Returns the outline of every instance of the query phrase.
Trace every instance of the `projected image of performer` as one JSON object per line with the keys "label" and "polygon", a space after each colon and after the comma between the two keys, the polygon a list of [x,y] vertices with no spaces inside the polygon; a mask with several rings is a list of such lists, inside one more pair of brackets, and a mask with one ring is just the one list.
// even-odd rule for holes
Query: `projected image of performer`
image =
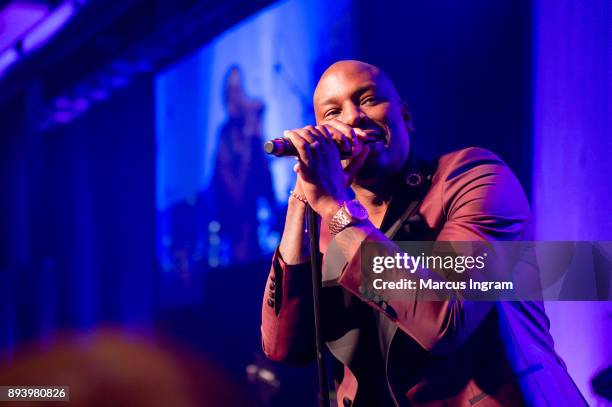
{"label": "projected image of performer", "polygon": [[243,80],[243,72],[239,66],[231,66],[225,75],[223,100],[227,115],[226,122],[221,126],[219,144],[213,180],[213,188],[216,204],[216,216],[220,226],[219,234],[230,251],[231,261],[245,261],[259,257],[263,252],[258,236],[258,227],[267,220],[261,218],[261,214],[270,216],[275,202],[270,171],[266,158],[262,150],[263,115],[266,107],[262,101],[248,97],[245,92]]}
{"label": "projected image of performer", "polygon": [[[315,349],[309,239],[305,230],[306,202],[320,216],[324,287],[320,297],[323,338],[335,359],[338,406],[582,406],[586,404],[560,357],[556,354],[543,304],[536,301],[418,301],[408,293],[404,301],[384,296],[367,296],[361,287],[360,244],[365,241],[376,242],[391,251],[399,249],[391,241],[458,241],[533,240],[529,203],[517,179],[500,157],[479,147],[459,150],[428,161],[417,159],[411,147],[411,116],[390,79],[379,68],[359,61],[339,61],[327,69],[320,79],[313,96],[316,124],[284,133],[296,148],[299,160],[294,168],[298,175],[293,194],[289,198],[284,233],[274,257],[264,293],[262,312],[262,345],[265,353],[271,360],[304,363],[315,360]],[[352,152],[349,158],[341,160],[339,150]],[[351,200],[349,186],[357,199]]]}

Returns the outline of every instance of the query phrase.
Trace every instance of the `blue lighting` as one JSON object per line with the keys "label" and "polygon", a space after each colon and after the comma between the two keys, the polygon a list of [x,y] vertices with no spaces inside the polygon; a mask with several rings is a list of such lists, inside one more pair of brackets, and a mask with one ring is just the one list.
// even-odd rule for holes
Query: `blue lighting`
{"label": "blue lighting", "polygon": [[[224,33],[208,45],[159,74],[155,83],[156,109],[158,240],[158,252],[162,269],[168,272],[177,271],[177,256],[185,251],[192,252],[197,247],[203,248],[202,256],[190,256],[189,270],[194,273],[201,267],[194,259],[206,259],[206,266],[213,268],[268,257],[278,244],[283,214],[289,191],[294,186],[293,159],[271,159],[263,154],[263,141],[282,135],[283,130],[302,126],[313,121],[311,96],[315,85],[315,65],[329,50],[321,42],[337,14],[346,14],[350,1],[337,2],[332,8],[324,1],[291,0],[267,8]],[[163,244],[165,236],[172,236],[172,245]],[[343,38],[345,46],[350,49],[350,38]],[[307,30],[294,28],[308,26]],[[320,12],[325,7],[328,13]]]}

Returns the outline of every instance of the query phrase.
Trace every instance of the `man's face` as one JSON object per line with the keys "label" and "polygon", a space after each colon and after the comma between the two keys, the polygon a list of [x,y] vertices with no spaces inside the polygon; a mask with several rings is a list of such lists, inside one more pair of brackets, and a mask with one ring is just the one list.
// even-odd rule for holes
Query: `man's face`
{"label": "man's face", "polygon": [[400,170],[408,157],[410,116],[389,79],[376,67],[357,61],[341,61],[331,66],[322,76],[314,94],[314,105],[317,124],[325,124],[336,119],[352,127],[361,129],[370,135],[380,137],[382,141],[369,144],[370,152],[363,166],[357,176],[364,179],[393,174]]}

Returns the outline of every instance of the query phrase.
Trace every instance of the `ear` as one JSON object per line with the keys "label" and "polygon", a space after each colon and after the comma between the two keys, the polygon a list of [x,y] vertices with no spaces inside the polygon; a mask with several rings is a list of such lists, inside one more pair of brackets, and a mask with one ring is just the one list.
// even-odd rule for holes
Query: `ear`
{"label": "ear", "polygon": [[410,132],[414,131],[414,128],[412,124],[412,119],[411,114],[409,110],[408,104],[404,101],[402,99],[401,104],[401,108],[402,116],[406,125],[407,130]]}

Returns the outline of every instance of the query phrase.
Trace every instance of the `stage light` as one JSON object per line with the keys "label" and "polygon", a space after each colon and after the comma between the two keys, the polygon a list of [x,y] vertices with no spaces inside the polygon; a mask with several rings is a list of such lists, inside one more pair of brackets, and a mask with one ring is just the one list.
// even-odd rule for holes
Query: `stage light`
{"label": "stage light", "polygon": [[0,56],[0,76],[2,76],[7,69],[18,59],[18,53],[14,48],[10,48],[1,53]]}
{"label": "stage light", "polygon": [[214,233],[218,233],[220,230],[220,223],[217,221],[211,221],[208,226],[208,228],[209,232]]}
{"label": "stage light", "polygon": [[90,104],[90,103],[86,98],[82,97],[77,97],[79,98],[74,99],[72,106],[74,111],[77,112],[83,112],[87,110]]}
{"label": "stage light", "polygon": [[15,45],[33,27],[46,16],[50,8],[41,2],[21,1],[13,1],[0,8],[0,27],[2,27],[2,34],[0,37],[0,49],[4,50]]}
{"label": "stage light", "polygon": [[52,118],[55,123],[66,123],[70,122],[73,118],[74,116],[72,112],[66,111],[58,111],[53,114]]}
{"label": "stage light", "polygon": [[22,40],[21,47],[24,52],[29,52],[38,48],[43,45],[58,31],[62,28],[71,17],[75,14],[76,8],[72,1],[67,1],[53,11],[42,21],[33,28]]}

